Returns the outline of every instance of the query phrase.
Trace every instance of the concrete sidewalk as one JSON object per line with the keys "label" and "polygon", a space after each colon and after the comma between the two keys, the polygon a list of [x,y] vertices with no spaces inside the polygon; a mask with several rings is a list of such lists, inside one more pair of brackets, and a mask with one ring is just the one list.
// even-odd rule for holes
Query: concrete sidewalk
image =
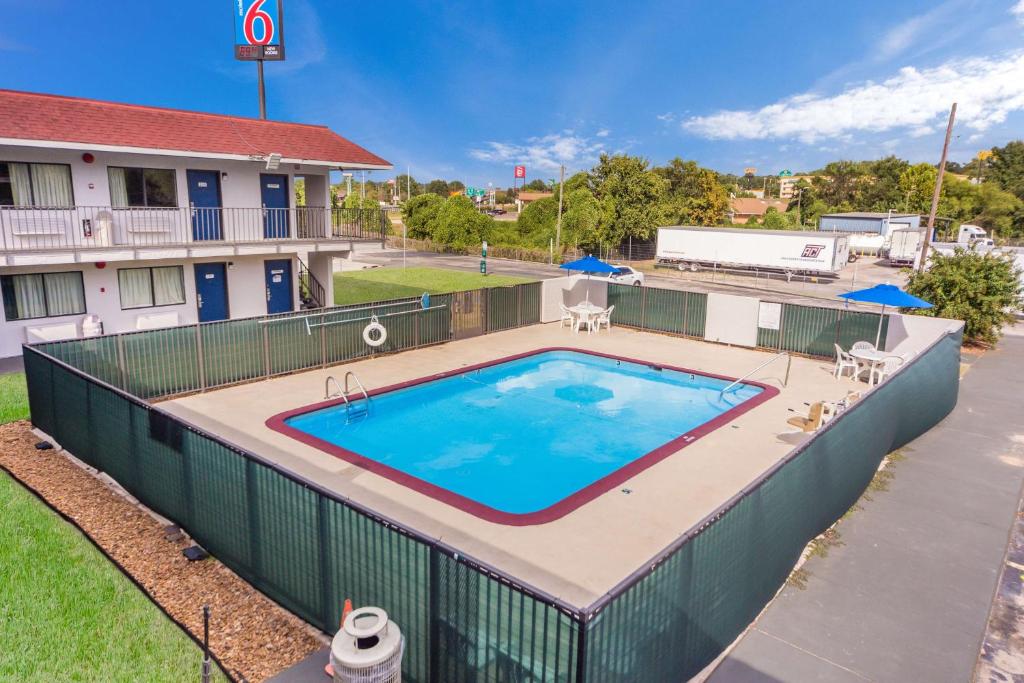
{"label": "concrete sidewalk", "polygon": [[971,681],[1024,480],[1024,413],[1019,395],[1024,382],[1024,332],[1019,325],[998,347],[975,361],[963,379],[958,406],[941,424],[903,449],[906,459],[895,464],[889,490],[876,493],[839,526],[842,544],[832,548],[826,557],[812,557],[804,566],[810,575],[803,590],[788,585],[708,679],[716,683],[796,681]]}

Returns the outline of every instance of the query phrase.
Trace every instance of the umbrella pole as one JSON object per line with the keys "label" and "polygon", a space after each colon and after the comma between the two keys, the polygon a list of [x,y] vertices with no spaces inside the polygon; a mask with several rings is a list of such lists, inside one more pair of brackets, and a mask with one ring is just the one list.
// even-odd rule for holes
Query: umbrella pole
{"label": "umbrella pole", "polygon": [[877,330],[876,337],[875,348],[877,349],[880,342],[880,337],[886,306],[884,303],[882,307]]}
{"label": "umbrella pole", "polygon": [[588,271],[587,276],[586,297],[586,303],[589,304],[589,284],[591,276],[591,275]]}

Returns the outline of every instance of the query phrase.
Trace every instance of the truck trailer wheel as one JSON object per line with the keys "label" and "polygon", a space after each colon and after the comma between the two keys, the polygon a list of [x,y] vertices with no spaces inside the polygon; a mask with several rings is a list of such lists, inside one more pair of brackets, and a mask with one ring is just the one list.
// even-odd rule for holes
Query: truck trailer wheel
{"label": "truck trailer wheel", "polygon": [[855,253],[851,252],[848,255],[848,263],[853,263],[857,261],[859,256]]}

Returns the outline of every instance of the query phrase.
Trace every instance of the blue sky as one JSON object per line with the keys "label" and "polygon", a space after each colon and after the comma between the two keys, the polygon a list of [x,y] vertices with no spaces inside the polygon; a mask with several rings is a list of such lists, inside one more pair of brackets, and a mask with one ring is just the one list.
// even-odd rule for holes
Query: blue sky
{"label": "blue sky", "polygon": [[[342,3],[311,0],[285,0],[287,62],[267,64],[269,117],[324,124],[392,161],[400,173],[409,165],[416,179],[459,178],[474,184],[510,185],[514,163],[526,163],[529,177],[555,178],[559,162],[571,171],[591,166],[601,151],[638,153],[658,164],[678,155],[722,171],[739,172],[748,165],[765,172],[813,169],[834,158],[873,158],[891,153],[916,161],[937,161],[949,104],[957,98],[960,109],[951,158],[966,162],[977,150],[1024,136],[1024,0],[793,2],[722,1],[622,3],[444,2]],[[244,115],[256,115],[255,65],[232,59],[231,0],[128,1],[0,0],[0,87]]]}

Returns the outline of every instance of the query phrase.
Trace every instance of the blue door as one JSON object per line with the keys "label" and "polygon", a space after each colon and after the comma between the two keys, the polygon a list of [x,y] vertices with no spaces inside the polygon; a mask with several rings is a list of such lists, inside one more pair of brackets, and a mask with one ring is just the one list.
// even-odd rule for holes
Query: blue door
{"label": "blue door", "polygon": [[264,219],[264,238],[269,239],[280,239],[289,237],[289,217],[288,176],[275,174],[261,174],[261,197]]}
{"label": "blue door", "polygon": [[195,263],[194,267],[196,286],[199,321],[204,322],[223,320],[228,318],[228,307],[226,273],[226,263]]}
{"label": "blue door", "polygon": [[268,314],[282,313],[293,310],[293,296],[291,271],[291,260],[271,260],[265,261],[265,268],[267,307]]}
{"label": "blue door", "polygon": [[197,241],[222,239],[221,211],[221,202],[219,182],[220,176],[219,171],[195,170],[188,170],[186,174],[191,212],[192,233],[193,239]]}

